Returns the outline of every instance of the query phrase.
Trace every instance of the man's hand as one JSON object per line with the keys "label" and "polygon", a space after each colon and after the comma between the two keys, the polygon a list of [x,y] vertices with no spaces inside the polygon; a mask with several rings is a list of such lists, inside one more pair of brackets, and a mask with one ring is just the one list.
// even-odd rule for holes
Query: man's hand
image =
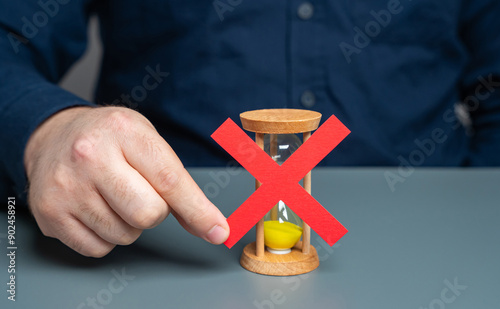
{"label": "man's hand", "polygon": [[29,183],[29,203],[33,214],[44,235],[57,238],[76,251],[86,256],[101,257],[107,254],[117,245],[128,245],[135,241],[144,229],[152,228],[160,223],[172,212],[182,226],[191,233],[215,244],[223,243],[229,235],[229,227],[224,216],[206,197],[187,172],[174,152],[144,116],[130,109],[115,107],[77,107],[61,111],[44,122],[32,135],[27,145],[24,160]]}

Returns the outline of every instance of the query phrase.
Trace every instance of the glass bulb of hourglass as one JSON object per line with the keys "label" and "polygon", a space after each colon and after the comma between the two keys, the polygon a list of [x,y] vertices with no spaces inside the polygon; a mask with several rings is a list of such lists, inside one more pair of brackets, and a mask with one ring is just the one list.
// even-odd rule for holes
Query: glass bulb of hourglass
{"label": "glass bulb of hourglass", "polygon": [[[292,247],[299,241],[302,235],[302,221],[283,201],[279,201],[264,217],[264,242],[269,252],[277,254],[285,254],[290,252]],[[264,150],[280,165],[284,162],[303,144],[296,134],[266,134],[264,137]]]}

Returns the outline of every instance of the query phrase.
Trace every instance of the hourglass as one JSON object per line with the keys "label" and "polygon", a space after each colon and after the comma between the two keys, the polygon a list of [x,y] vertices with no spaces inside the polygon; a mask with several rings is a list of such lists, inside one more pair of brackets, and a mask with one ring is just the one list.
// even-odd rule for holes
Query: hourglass
{"label": "hourglass", "polygon": [[[309,272],[319,267],[319,260],[316,250],[310,243],[310,227],[297,216],[283,201],[279,201],[256,225],[256,241],[245,246],[239,263],[247,270],[261,274],[282,276],[295,275]],[[242,125],[245,130],[255,133],[255,140],[258,146],[266,152],[279,166],[284,162],[301,146],[302,142],[297,134],[302,134],[304,143],[311,135],[311,131],[317,130],[321,117],[320,113],[312,111],[292,109],[269,109],[251,111],[240,114]],[[311,194],[311,172],[309,171],[302,181],[304,189]],[[256,189],[260,187],[260,182],[256,179]]]}

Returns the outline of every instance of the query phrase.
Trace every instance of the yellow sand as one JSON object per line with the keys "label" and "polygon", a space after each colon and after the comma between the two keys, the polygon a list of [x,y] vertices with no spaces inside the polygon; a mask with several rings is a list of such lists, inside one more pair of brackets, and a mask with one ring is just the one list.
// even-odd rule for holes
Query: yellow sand
{"label": "yellow sand", "polygon": [[294,224],[287,222],[280,223],[279,221],[264,221],[264,237],[265,245],[272,249],[288,249],[293,247],[297,243],[300,238],[302,234],[302,228]]}

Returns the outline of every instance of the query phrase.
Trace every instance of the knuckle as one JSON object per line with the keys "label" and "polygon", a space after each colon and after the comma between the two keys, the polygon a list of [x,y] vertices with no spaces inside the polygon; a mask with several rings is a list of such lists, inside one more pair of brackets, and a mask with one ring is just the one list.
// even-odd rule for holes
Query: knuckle
{"label": "knuckle", "polygon": [[70,232],[73,228],[70,222],[72,222],[71,221],[70,217],[59,217],[54,219],[54,220],[50,222],[53,237],[60,239],[62,241],[70,236]]}
{"label": "knuckle", "polygon": [[167,215],[167,211],[166,207],[160,206],[150,206],[146,207],[142,207],[138,209],[135,213],[133,217],[134,221],[134,226],[140,229],[149,229],[154,227],[160,223],[165,219]]}
{"label": "knuckle", "polygon": [[97,258],[101,258],[105,256],[112,251],[115,246],[111,244],[101,245],[94,245],[82,244],[80,241],[81,247],[80,245],[79,250],[74,250],[85,256]]}
{"label": "knuckle", "polygon": [[104,256],[108,254],[116,245],[103,241],[91,240],[81,235],[69,238],[69,234],[62,234],[57,236],[57,237],[65,243],[71,248],[75,251],[85,256],[90,257],[99,258]]}
{"label": "knuckle", "polygon": [[130,203],[134,201],[137,196],[137,192],[134,189],[129,181],[120,175],[116,175],[112,174],[107,179],[107,183],[109,183],[113,189],[115,198],[120,201],[124,201],[126,203]]}
{"label": "knuckle", "polygon": [[133,121],[133,117],[130,110],[126,108],[115,107],[111,109],[109,113],[106,116],[106,125],[116,130],[123,131],[128,131],[131,127]]}
{"label": "knuckle", "polygon": [[141,235],[141,231],[132,227],[128,226],[124,227],[115,220],[112,215],[105,213],[89,204],[83,203],[85,204],[80,205],[79,210],[80,214],[84,214],[87,218],[88,222],[88,226],[96,227],[100,232],[109,237],[108,241],[115,243],[119,245],[128,245],[134,242]]}
{"label": "knuckle", "polygon": [[112,230],[113,226],[112,219],[107,216],[103,214],[102,213],[102,212],[87,204],[82,204],[80,207],[80,211],[79,211],[81,214],[85,214],[85,216],[88,216],[89,224],[91,226],[97,226],[101,229],[105,231],[109,231]]}
{"label": "knuckle", "polygon": [[89,134],[82,134],[76,138],[71,146],[71,160],[74,162],[82,162],[82,161],[86,162],[90,161],[91,162],[98,158],[97,151],[97,141],[96,137]]}
{"label": "knuckle", "polygon": [[48,222],[52,222],[60,220],[61,213],[54,204],[49,201],[45,200],[47,199],[42,199],[38,205],[36,205],[37,213]]}
{"label": "knuckle", "polygon": [[194,210],[188,214],[185,220],[188,225],[193,226],[198,226],[210,220],[211,214],[208,207],[202,207],[195,210]]}
{"label": "knuckle", "polygon": [[43,235],[47,237],[55,238],[55,234],[53,234],[52,230],[47,227],[47,226],[39,224],[39,227]]}
{"label": "knuckle", "polygon": [[[68,246],[77,252],[85,256],[92,256],[91,253],[92,250],[89,248],[93,246],[91,246],[87,247],[85,242],[79,239],[70,239],[69,242]],[[62,240],[61,236],[60,238],[59,236],[58,238]]]}
{"label": "knuckle", "polygon": [[[50,182],[50,188],[45,191],[51,190],[53,194],[55,191],[60,192],[57,197],[61,197],[61,195],[70,196],[74,195],[76,187],[74,179],[70,176],[70,172],[65,168],[61,166],[59,166],[53,169],[52,178]],[[56,196],[52,198],[57,198]],[[52,204],[54,201],[52,199]]]}
{"label": "knuckle", "polygon": [[30,210],[34,217],[41,231],[44,236],[51,237],[55,238],[64,227],[63,225],[66,215],[65,209],[60,209],[60,205],[54,202],[50,197],[46,195],[42,195],[34,201],[30,198],[29,202]]}
{"label": "knuckle", "polygon": [[139,237],[141,235],[142,231],[138,229],[134,229],[123,233],[119,239],[117,244],[120,245],[129,245],[136,241]]}
{"label": "knuckle", "polygon": [[159,171],[157,176],[158,190],[161,196],[168,195],[177,190],[182,186],[182,181],[180,177],[178,172],[171,168],[165,167]]}

